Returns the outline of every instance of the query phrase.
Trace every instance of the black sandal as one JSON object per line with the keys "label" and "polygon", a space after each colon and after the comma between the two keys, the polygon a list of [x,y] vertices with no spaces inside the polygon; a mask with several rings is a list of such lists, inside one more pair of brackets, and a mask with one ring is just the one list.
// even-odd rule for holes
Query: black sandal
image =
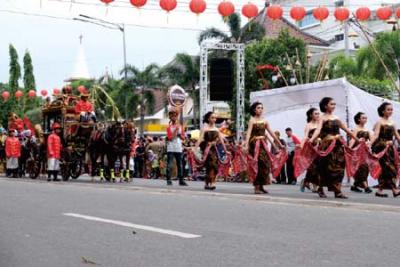
{"label": "black sandal", "polygon": [[340,194],[335,194],[335,198],[342,199],[347,199],[349,198],[342,193],[338,193]]}
{"label": "black sandal", "polygon": [[319,197],[322,198],[327,198],[327,196],[324,192],[324,191],[319,190],[318,193]]}
{"label": "black sandal", "polygon": [[388,194],[384,194],[377,192],[375,194],[376,197],[387,198],[388,196]]}
{"label": "black sandal", "polygon": [[396,192],[398,193],[393,193],[393,197],[396,198],[399,196],[400,196],[400,191]]}

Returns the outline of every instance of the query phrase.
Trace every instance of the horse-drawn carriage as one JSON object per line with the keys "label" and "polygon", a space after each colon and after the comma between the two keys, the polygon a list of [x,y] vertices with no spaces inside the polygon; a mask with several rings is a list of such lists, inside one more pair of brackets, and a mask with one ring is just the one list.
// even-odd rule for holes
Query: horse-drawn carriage
{"label": "horse-drawn carriage", "polygon": [[60,123],[62,130],[60,138],[61,137],[63,148],[60,169],[63,181],[67,180],[71,177],[74,179],[78,178],[81,174],[84,166],[87,162],[87,153],[88,145],[91,134],[95,127],[95,121],[89,120],[81,121],[79,115],[76,114],[75,107],[77,101],[77,97],[73,95],[68,95],[60,97],[53,101],[43,106],[42,112],[44,136],[44,145],[46,146],[46,141],[52,130],[53,123]]}

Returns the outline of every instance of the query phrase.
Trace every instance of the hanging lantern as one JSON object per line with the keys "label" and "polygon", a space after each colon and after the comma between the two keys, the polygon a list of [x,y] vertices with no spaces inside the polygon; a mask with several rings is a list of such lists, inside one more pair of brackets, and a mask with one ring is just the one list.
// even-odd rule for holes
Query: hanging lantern
{"label": "hanging lantern", "polygon": [[400,19],[400,6],[398,9],[397,7],[396,14],[397,18]]}
{"label": "hanging lantern", "polygon": [[169,13],[170,11],[174,10],[177,6],[177,1],[175,0],[160,0],[159,4],[162,9]]}
{"label": "hanging lantern", "polygon": [[194,14],[198,15],[202,13],[206,10],[206,4],[205,0],[191,0],[189,4],[189,9],[190,7],[191,12],[196,13]]}
{"label": "hanging lantern", "polygon": [[371,12],[369,8],[367,7],[361,7],[356,10],[356,18],[360,21],[365,21],[369,19],[371,15]]}
{"label": "hanging lantern", "polygon": [[377,10],[376,12],[376,16],[381,20],[388,20],[392,15],[392,10],[391,8],[386,6],[387,7],[382,7]]}
{"label": "hanging lantern", "polygon": [[137,8],[140,8],[144,6],[147,2],[147,0],[130,0],[131,5],[132,5]]}
{"label": "hanging lantern", "polygon": [[267,15],[270,19],[274,20],[281,19],[283,15],[283,10],[281,6],[277,5],[272,5],[267,8]]}
{"label": "hanging lantern", "polygon": [[41,90],[41,94],[43,97],[47,96],[48,93],[47,90],[43,89]]}
{"label": "hanging lantern", "polygon": [[297,22],[302,21],[306,14],[306,11],[304,7],[296,7],[296,6],[291,8],[290,13],[291,18],[295,20]]}
{"label": "hanging lantern", "polygon": [[21,90],[17,90],[15,93],[15,97],[17,98],[18,101],[23,95],[23,92]]}
{"label": "hanging lantern", "polygon": [[350,12],[347,8],[343,7],[339,7],[334,11],[334,15],[337,20],[341,22],[343,22],[347,20],[350,16]]}
{"label": "hanging lantern", "polygon": [[53,90],[53,95],[57,96],[58,95],[60,94],[60,90],[56,88],[54,89]]}
{"label": "hanging lantern", "polygon": [[326,19],[328,18],[329,14],[329,10],[325,7],[318,7],[313,10],[313,14],[314,18],[322,22]]}
{"label": "hanging lantern", "polygon": [[86,87],[82,85],[81,85],[77,87],[78,92],[82,94],[86,92]]}
{"label": "hanging lantern", "polygon": [[4,101],[7,101],[9,99],[10,95],[11,94],[7,91],[3,91],[2,93],[2,97]]}
{"label": "hanging lantern", "polygon": [[36,95],[36,91],[34,90],[29,90],[28,95],[29,98],[34,98]]}
{"label": "hanging lantern", "polygon": [[218,6],[218,10],[219,14],[225,18],[229,17],[231,15],[235,12],[235,8],[232,2],[228,1],[222,1]]}
{"label": "hanging lantern", "polygon": [[102,2],[107,5],[114,1],[115,0],[99,0]]}
{"label": "hanging lantern", "polygon": [[250,19],[257,16],[258,14],[258,7],[254,4],[250,2],[246,4],[242,7],[242,12],[243,16],[248,17],[246,18]]}

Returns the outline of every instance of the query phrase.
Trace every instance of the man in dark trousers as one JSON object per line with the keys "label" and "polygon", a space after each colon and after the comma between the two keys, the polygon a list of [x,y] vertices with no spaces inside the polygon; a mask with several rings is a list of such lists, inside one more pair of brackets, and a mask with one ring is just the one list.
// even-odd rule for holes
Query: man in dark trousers
{"label": "man in dark trousers", "polygon": [[167,180],[167,185],[172,186],[171,174],[173,166],[173,160],[175,160],[177,167],[177,172],[180,186],[187,186],[187,184],[184,180],[182,159],[183,149],[182,142],[185,138],[185,134],[183,126],[177,121],[179,112],[176,109],[172,108],[169,111],[169,117],[170,121],[167,130],[167,174],[166,172]]}
{"label": "man in dark trousers", "polygon": [[285,132],[287,136],[286,141],[286,146],[288,153],[289,156],[286,162],[286,168],[288,180],[288,184],[296,185],[296,178],[294,175],[294,171],[293,160],[296,146],[300,145],[301,141],[294,135],[291,128],[286,128]]}

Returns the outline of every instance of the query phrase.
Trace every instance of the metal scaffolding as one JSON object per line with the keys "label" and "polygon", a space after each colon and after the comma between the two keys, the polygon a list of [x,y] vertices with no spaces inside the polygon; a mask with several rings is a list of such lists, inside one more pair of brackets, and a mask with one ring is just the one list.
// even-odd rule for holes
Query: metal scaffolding
{"label": "metal scaffolding", "polygon": [[244,79],[245,75],[244,64],[244,53],[245,45],[241,43],[213,43],[205,41],[201,43],[200,58],[200,117],[204,116],[207,112],[209,102],[210,104],[208,85],[208,50],[219,50],[236,51],[236,97],[236,139],[239,140],[242,135],[244,131],[244,110],[245,96]]}

